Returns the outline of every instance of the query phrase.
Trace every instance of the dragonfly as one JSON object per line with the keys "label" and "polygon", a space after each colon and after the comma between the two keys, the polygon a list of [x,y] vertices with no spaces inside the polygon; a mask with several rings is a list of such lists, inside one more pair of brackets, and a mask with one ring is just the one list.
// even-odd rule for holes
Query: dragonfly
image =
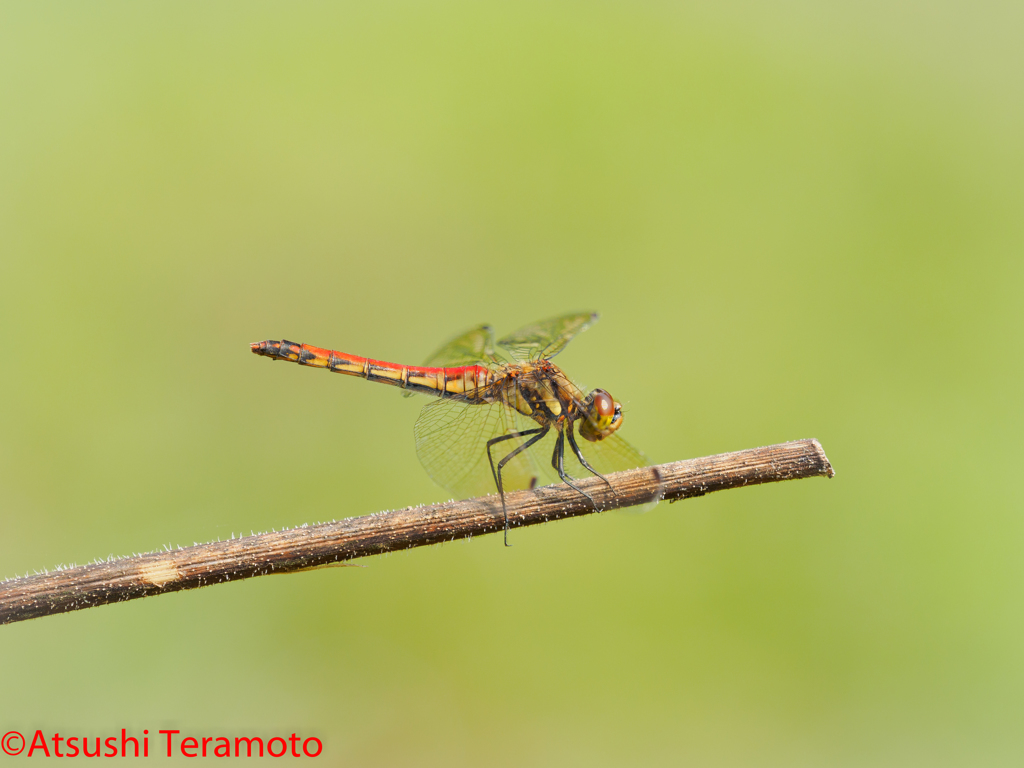
{"label": "dragonfly", "polygon": [[402,365],[284,340],[267,340],[250,344],[253,354],[401,387],[407,397],[419,393],[437,398],[424,405],[414,427],[417,456],[433,481],[457,496],[483,495],[496,488],[502,504],[505,546],[509,546],[506,491],[535,487],[540,479],[564,483],[593,502],[592,496],[580,487],[565,465],[575,472],[585,471],[600,478],[614,491],[604,474],[650,464],[646,456],[617,434],[623,422],[622,405],[602,388],[585,393],[552,360],[569,342],[599,319],[596,312],[571,313],[528,325],[496,341],[491,326],[482,324],[450,340],[419,366]]}

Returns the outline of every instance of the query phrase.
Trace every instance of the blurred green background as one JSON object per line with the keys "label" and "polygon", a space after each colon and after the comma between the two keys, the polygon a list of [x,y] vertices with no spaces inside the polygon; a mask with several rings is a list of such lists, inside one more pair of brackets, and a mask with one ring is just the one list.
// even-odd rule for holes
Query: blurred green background
{"label": "blurred green background", "polygon": [[420,405],[388,388],[254,358],[249,342],[283,337],[411,365],[456,333],[486,320],[500,333],[567,310],[598,309],[603,318],[557,360],[584,385],[606,387],[629,407],[623,436],[662,462],[808,437],[821,439],[838,477],[726,492],[637,515],[608,514],[516,531],[509,551],[493,536],[369,560],[364,567],[271,577],[0,627],[0,728],[95,735],[173,727],[194,735],[317,735],[329,764],[375,766],[669,765],[850,766],[1019,765],[1024,757],[1024,536],[1020,487],[1024,215],[1024,11],[1012,3],[788,3],[767,4],[473,3],[7,3],[0,11],[0,462],[0,576],[445,499],[417,464],[411,430]]}

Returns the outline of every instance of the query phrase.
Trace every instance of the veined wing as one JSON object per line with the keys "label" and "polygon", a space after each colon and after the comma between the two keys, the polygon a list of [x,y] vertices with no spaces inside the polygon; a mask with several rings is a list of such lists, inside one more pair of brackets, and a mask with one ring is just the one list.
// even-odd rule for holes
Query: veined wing
{"label": "veined wing", "polygon": [[[426,471],[435,482],[458,497],[469,497],[498,492],[487,455],[487,442],[493,437],[536,428],[536,424],[501,402],[490,404],[474,404],[448,399],[433,400],[424,406],[414,428],[417,454]],[[546,484],[547,476],[539,466],[534,448],[518,455],[502,469],[503,484],[506,492],[529,487],[534,478],[546,478],[539,484]],[[494,445],[493,453],[495,464],[528,438],[514,438]]]}
{"label": "veined wing", "polygon": [[[648,466],[652,463],[648,457],[617,434],[614,434],[602,440],[592,443],[577,436],[576,442],[584,456],[594,469],[604,475],[635,468]],[[591,474],[582,467],[573,454],[572,466],[575,471],[570,473],[586,478]],[[656,497],[640,506],[629,508],[634,511],[647,511],[653,508],[661,498]],[[566,467],[568,472],[570,450],[566,448]]]}
{"label": "veined wing", "polygon": [[[649,466],[651,462],[648,457],[617,434],[614,434],[598,442],[590,442],[577,435],[576,442],[587,461],[601,474],[606,474],[641,467]],[[584,477],[590,474],[576,462],[576,470],[581,472]],[[566,453],[566,460],[569,461],[569,449]]]}
{"label": "veined wing", "polygon": [[[482,363],[489,364],[494,363],[494,337],[492,328],[488,325],[483,324],[464,333],[454,338],[437,350],[423,363],[423,367],[455,367]],[[411,397],[416,393],[405,391],[403,397]]]}
{"label": "veined wing", "polygon": [[[494,437],[534,429],[539,425],[501,403],[480,405],[445,399],[432,401],[424,407],[414,429],[418,457],[432,479],[457,497],[469,497],[493,493],[497,491],[487,454],[486,443]],[[558,432],[553,428],[545,438],[510,461],[503,469],[503,487],[508,491],[560,483],[560,479],[550,463]],[[649,458],[616,434],[592,444],[577,436],[576,441],[588,463],[601,474],[650,465]],[[566,441],[564,448],[564,467],[570,475],[583,479],[592,475],[582,466]],[[515,438],[496,444],[492,450],[495,464],[529,438]],[[651,508],[656,500],[643,508]]]}
{"label": "veined wing", "polygon": [[488,325],[483,324],[456,337],[448,342],[430,356],[424,363],[424,367],[454,367],[479,363],[493,363],[494,345],[493,329]]}
{"label": "veined wing", "polygon": [[574,336],[591,326],[598,318],[596,311],[570,314],[531,324],[523,327],[499,340],[498,345],[507,349],[514,360],[521,361],[552,358],[560,352]]}

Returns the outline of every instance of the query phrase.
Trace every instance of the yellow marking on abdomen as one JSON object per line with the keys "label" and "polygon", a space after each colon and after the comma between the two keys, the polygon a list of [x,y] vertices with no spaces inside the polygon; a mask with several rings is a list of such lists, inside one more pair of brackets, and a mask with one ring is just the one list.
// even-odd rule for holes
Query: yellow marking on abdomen
{"label": "yellow marking on abdomen", "polygon": [[385,380],[398,382],[402,380],[402,371],[397,369],[381,367],[370,365],[367,378],[373,380]]}
{"label": "yellow marking on abdomen", "polygon": [[336,372],[355,374],[358,375],[363,375],[363,366],[360,364],[353,363],[346,361],[338,361],[329,369]]}
{"label": "yellow marking on abdomen", "polygon": [[331,355],[329,350],[313,347],[309,345],[304,345],[303,351],[313,356],[299,360],[300,364],[311,367],[324,368],[329,367]]}
{"label": "yellow marking on abdomen", "polygon": [[466,386],[465,375],[446,380],[445,390],[450,393],[461,393],[465,392],[467,388]]}
{"label": "yellow marking on abdomen", "polygon": [[416,376],[410,375],[408,379],[408,383],[414,385],[436,390],[441,390],[441,381],[439,375],[427,376]]}

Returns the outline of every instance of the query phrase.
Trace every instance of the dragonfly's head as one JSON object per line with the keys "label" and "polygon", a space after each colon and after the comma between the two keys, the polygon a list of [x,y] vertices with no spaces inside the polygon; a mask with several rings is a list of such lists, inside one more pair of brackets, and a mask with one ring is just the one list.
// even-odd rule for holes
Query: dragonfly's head
{"label": "dragonfly's head", "polygon": [[622,412],[621,405],[607,392],[601,389],[596,389],[589,396],[587,400],[588,407],[585,418],[579,428],[580,435],[591,442],[599,441],[611,435],[622,425]]}

